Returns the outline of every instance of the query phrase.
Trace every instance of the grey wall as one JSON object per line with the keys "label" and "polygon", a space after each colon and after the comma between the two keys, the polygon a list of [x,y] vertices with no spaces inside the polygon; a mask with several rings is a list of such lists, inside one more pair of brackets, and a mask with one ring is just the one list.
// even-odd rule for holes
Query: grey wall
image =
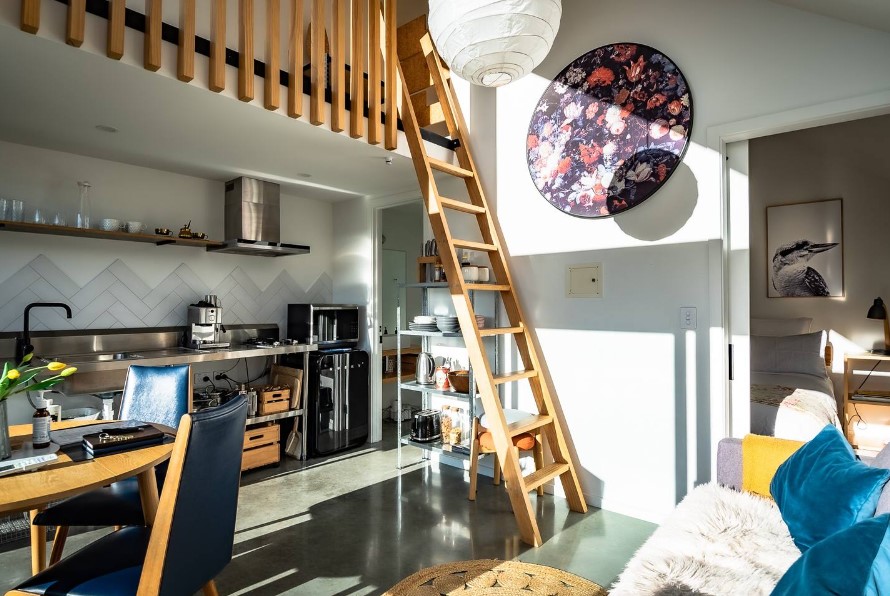
{"label": "grey wall", "polygon": [[[812,317],[814,329],[832,329],[863,348],[883,347],[883,329],[880,321],[869,320],[865,316],[875,297],[881,296],[890,302],[890,244],[887,240],[890,212],[887,195],[890,182],[890,154],[886,149],[886,140],[890,134],[890,115],[755,139],[749,143],[750,183],[751,316],[769,318]],[[767,298],[767,267],[772,255],[766,255],[766,206],[836,198],[843,198],[844,243],[844,298]]]}

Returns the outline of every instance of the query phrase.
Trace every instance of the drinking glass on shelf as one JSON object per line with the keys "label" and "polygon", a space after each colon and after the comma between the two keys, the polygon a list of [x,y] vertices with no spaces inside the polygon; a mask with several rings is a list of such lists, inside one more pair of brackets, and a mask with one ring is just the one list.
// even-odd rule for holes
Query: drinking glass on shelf
{"label": "drinking glass on shelf", "polygon": [[17,200],[13,199],[10,203],[11,213],[10,221],[22,222],[24,213],[24,202],[21,200]]}
{"label": "drinking glass on shelf", "polygon": [[46,220],[45,216],[43,212],[40,207],[35,207],[33,215],[30,222],[37,224],[45,224]]}
{"label": "drinking glass on shelf", "polygon": [[56,226],[67,226],[67,223],[64,214],[60,212],[56,212],[53,218],[52,224]]}
{"label": "drinking glass on shelf", "polygon": [[10,203],[9,199],[4,198],[0,198],[0,220],[9,220],[9,215]]}

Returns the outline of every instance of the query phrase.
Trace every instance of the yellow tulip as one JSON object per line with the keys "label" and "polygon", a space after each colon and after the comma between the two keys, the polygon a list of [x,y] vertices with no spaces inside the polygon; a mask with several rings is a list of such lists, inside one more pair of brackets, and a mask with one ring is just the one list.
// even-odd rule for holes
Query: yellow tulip
{"label": "yellow tulip", "polygon": [[46,366],[49,371],[56,371],[63,370],[67,366],[64,362],[53,361]]}
{"label": "yellow tulip", "polygon": [[58,376],[65,377],[69,376],[77,371],[77,367],[69,367],[60,372]]}
{"label": "yellow tulip", "polygon": [[7,376],[10,380],[14,380],[19,378],[20,376],[20,372],[16,369],[12,369],[7,372]]}

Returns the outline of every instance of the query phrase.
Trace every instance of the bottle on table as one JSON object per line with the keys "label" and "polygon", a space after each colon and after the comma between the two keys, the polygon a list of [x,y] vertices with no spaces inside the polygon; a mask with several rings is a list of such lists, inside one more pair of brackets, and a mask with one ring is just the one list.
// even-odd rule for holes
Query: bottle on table
{"label": "bottle on table", "polygon": [[34,449],[40,449],[49,447],[50,443],[50,428],[51,416],[48,407],[48,400],[44,399],[41,392],[41,396],[34,401],[37,408],[32,419],[32,445]]}

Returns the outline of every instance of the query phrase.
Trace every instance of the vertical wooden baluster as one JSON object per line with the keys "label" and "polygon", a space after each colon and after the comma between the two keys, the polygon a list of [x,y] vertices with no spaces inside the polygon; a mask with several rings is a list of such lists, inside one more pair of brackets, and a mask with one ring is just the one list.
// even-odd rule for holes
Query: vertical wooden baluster
{"label": "vertical wooden baluster", "polygon": [[269,110],[277,110],[280,106],[280,0],[266,0],[266,45],[264,91],[264,107]]}
{"label": "vertical wooden baluster", "polygon": [[66,43],[75,47],[80,47],[84,40],[86,5],[86,0],[69,0],[68,7],[66,33]]}
{"label": "vertical wooden baluster", "polygon": [[331,131],[339,132],[344,130],[346,120],[345,107],[345,91],[346,87],[345,74],[345,62],[347,29],[346,25],[347,17],[347,0],[333,0],[333,38],[332,51],[331,94]]}
{"label": "vertical wooden baluster", "polygon": [[310,122],[315,125],[323,124],[325,120],[325,111],[324,98],[325,86],[326,60],[324,49],[326,33],[325,26],[324,0],[312,0],[311,25],[310,33],[311,37],[310,66],[311,87],[310,96]]}
{"label": "vertical wooden baluster", "polygon": [[299,118],[303,112],[303,4],[303,0],[291,0],[291,23],[288,52],[289,62],[288,69],[289,73],[288,86],[288,101],[287,114],[293,118]]}
{"label": "vertical wooden baluster", "polygon": [[111,0],[109,10],[106,54],[110,58],[118,60],[123,56],[124,48],[125,24],[126,0]]}
{"label": "vertical wooden baluster", "polygon": [[209,90],[219,92],[225,89],[226,83],[226,75],[225,71],[226,65],[225,57],[226,51],[226,0],[213,0],[211,16],[211,46],[209,66]]}
{"label": "vertical wooden baluster", "polygon": [[254,97],[254,57],[253,34],[253,0],[239,0],[239,65],[238,98],[243,101],[250,102]]}
{"label": "vertical wooden baluster", "polygon": [[368,142],[372,144],[380,144],[382,135],[381,126],[381,50],[381,30],[380,26],[381,14],[381,0],[369,0],[368,22],[369,26],[369,57],[368,98]]}
{"label": "vertical wooden baluster", "polygon": [[359,138],[364,135],[364,104],[365,90],[364,67],[364,9],[366,0],[352,0],[352,41],[350,65],[351,71],[350,98],[350,137]]}
{"label": "vertical wooden baluster", "polygon": [[385,114],[384,147],[389,150],[397,149],[397,119],[396,102],[401,91],[397,73],[398,56],[397,51],[397,0],[385,0],[385,73]]}
{"label": "vertical wooden baluster", "polygon": [[180,0],[179,46],[178,51],[177,78],[181,81],[188,82],[194,79],[195,63],[195,29],[196,11],[195,0]]}
{"label": "vertical wooden baluster", "polygon": [[21,0],[21,11],[20,30],[30,33],[36,34],[39,28],[40,20],[40,0]]}
{"label": "vertical wooden baluster", "polygon": [[162,0],[146,0],[146,29],[144,37],[144,68],[151,71],[156,71],[160,69],[161,65],[161,39],[162,17]]}

